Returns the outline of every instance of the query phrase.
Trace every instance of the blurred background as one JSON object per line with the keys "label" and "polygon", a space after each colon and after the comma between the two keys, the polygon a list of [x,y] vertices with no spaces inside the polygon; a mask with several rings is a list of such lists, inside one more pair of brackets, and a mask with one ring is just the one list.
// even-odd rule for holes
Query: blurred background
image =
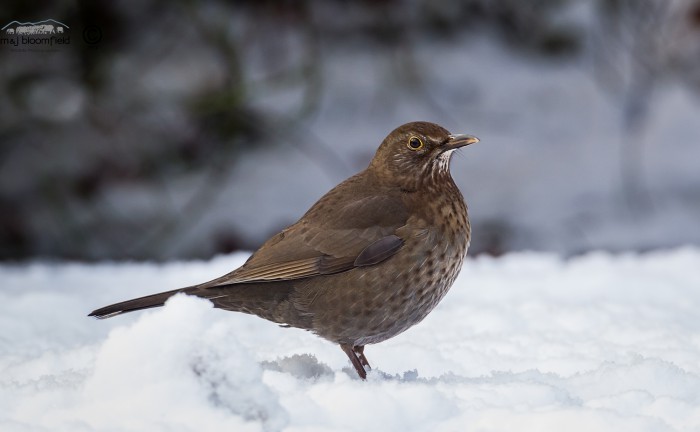
{"label": "blurred background", "polygon": [[12,35],[0,34],[0,259],[11,262],[38,259],[79,260],[157,260],[204,258],[236,250],[253,250],[269,236],[298,219],[309,206],[340,181],[365,168],[381,140],[398,125],[415,120],[435,121],[453,132],[475,134],[483,141],[456,154],[451,172],[469,203],[473,229],[472,252],[496,255],[515,250],[538,250],[570,255],[592,250],[641,251],[700,242],[700,0],[610,0],[214,1],[141,1],[6,1],[0,11],[0,24],[54,19],[66,25],[67,43],[51,46],[11,45]]}

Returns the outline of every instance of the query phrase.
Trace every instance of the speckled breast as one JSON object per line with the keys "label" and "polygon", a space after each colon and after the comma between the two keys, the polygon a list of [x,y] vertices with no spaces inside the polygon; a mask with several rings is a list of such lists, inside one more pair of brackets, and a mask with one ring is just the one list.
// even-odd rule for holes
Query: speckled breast
{"label": "speckled breast", "polygon": [[426,211],[414,214],[397,233],[406,243],[396,255],[375,266],[354,269],[346,273],[332,276],[332,287],[319,293],[312,306],[315,326],[312,330],[320,336],[335,342],[358,346],[381,342],[402,332],[424,319],[435,307],[451,287],[460,270],[469,244],[470,230],[466,207],[460,194],[439,194],[443,199],[431,206]]}

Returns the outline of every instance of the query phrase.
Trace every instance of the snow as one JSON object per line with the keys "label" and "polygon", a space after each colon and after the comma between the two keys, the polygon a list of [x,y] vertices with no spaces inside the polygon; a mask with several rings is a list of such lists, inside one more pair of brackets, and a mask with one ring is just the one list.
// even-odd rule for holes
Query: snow
{"label": "snow", "polygon": [[0,431],[248,431],[453,430],[684,431],[700,429],[700,271],[700,248],[688,247],[643,254],[592,253],[566,260],[550,254],[522,253],[468,259],[450,294],[425,321],[393,339],[365,350],[374,368],[366,382],[359,381],[339,347],[300,330],[284,328],[252,316],[215,310],[205,301],[182,296],[172,298],[164,308],[98,321],[85,317],[92,309],[116,301],[213,278],[243,263],[246,254],[219,257],[209,262],[176,262],[165,264],[35,264],[0,267]]}

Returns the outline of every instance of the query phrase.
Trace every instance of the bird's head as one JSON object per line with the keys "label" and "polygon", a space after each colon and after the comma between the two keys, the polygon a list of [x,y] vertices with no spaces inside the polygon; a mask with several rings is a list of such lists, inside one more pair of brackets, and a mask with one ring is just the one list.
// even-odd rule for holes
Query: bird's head
{"label": "bird's head", "polygon": [[383,141],[370,164],[369,169],[380,178],[404,189],[415,190],[422,184],[433,182],[439,182],[441,177],[449,175],[449,163],[453,151],[464,146],[478,142],[479,138],[469,135],[452,134],[442,127],[436,124],[428,122],[413,122],[402,125],[391,132]]}

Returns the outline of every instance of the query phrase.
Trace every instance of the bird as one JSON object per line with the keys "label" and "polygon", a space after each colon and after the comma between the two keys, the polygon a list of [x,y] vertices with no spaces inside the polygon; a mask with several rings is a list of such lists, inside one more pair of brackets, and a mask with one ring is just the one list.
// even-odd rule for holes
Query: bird
{"label": "bird", "polygon": [[102,319],[129,312],[163,306],[171,296],[181,293],[207,299],[217,308],[255,315],[283,326],[304,329],[340,346],[361,379],[365,380],[371,367],[363,351],[366,345],[379,343],[397,335],[423,320],[443,298],[459,274],[470,243],[471,227],[465,202],[450,173],[450,159],[456,150],[479,141],[474,135],[452,134],[438,124],[427,122],[411,122],[396,128],[384,139],[366,169],[340,183],[322,197],[296,222],[270,238],[241,266],[225,275],[204,283],[121,302],[94,310],[88,315]]}

